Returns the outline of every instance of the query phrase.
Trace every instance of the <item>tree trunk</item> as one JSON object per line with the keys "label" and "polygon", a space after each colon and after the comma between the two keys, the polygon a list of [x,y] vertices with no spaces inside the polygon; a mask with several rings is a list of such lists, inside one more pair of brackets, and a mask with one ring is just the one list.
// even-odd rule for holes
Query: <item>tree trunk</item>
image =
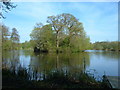
{"label": "tree trunk", "polygon": [[57,30],[56,35],[56,49],[57,47],[56,51],[58,53],[59,49],[58,51],[59,45],[59,35],[58,37],[59,33]]}

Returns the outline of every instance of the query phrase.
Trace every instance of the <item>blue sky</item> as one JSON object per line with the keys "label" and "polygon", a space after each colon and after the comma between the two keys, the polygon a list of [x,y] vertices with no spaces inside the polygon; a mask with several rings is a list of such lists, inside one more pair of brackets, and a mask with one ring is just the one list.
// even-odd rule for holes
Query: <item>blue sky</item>
{"label": "blue sky", "polygon": [[118,3],[116,2],[16,2],[17,6],[15,9],[13,9],[8,13],[3,14],[7,17],[7,18],[3,20],[3,23],[11,29],[14,27],[19,31],[20,38],[20,42],[28,41],[30,40],[30,36],[29,36],[34,27],[35,24],[40,22],[44,24],[46,24],[47,17],[53,15],[55,15],[63,13],[69,13],[75,16],[79,21],[83,23],[84,28],[88,36],[90,37],[91,41],[91,42],[102,41],[114,41],[118,40]]}

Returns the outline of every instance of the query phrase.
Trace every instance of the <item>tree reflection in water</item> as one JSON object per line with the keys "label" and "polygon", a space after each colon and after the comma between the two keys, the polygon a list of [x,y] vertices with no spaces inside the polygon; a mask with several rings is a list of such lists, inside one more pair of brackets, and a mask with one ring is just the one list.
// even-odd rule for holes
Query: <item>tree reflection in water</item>
{"label": "tree reflection in water", "polygon": [[[16,70],[20,68],[18,67],[26,68],[28,73],[31,75],[30,79],[42,80],[46,78],[51,74],[55,72],[59,72],[64,73],[64,75],[72,77],[77,78],[81,72],[85,72],[87,68],[88,69],[97,69],[97,71],[98,73],[99,71],[102,76],[101,72],[104,72],[103,69],[107,67],[111,67],[113,66],[113,69],[115,69],[114,63],[112,66],[111,65],[112,62],[116,63],[118,59],[119,58],[120,58],[117,52],[97,52],[95,51],[91,52],[73,53],[58,53],[60,54],[52,53],[47,53],[49,54],[43,53],[44,54],[36,53],[32,52],[34,51],[26,50],[15,50],[13,51],[3,51],[2,63],[2,67],[5,68],[7,68],[11,70],[14,69]],[[91,68],[91,67],[95,67],[96,68]],[[117,73],[115,70],[115,73]],[[110,73],[111,74],[113,71]],[[101,58],[103,59],[100,59]],[[106,63],[107,62],[109,63]],[[91,66],[92,65],[94,66]]]}
{"label": "tree reflection in water", "polygon": [[[52,53],[48,54],[37,54],[36,56],[32,56],[30,62],[30,67],[29,67],[32,74],[30,75],[34,75],[32,77],[33,79],[37,79],[38,81],[38,79],[42,80],[46,78],[50,74],[54,72],[60,72],[65,74],[63,75],[68,75],[72,77],[77,78],[80,73],[85,71],[86,70],[86,66],[87,67],[90,65],[89,56],[87,53],[77,53],[73,54],[63,53],[58,54]],[[34,77],[36,76],[40,77],[38,78]],[[85,61],[85,65],[84,63]]]}

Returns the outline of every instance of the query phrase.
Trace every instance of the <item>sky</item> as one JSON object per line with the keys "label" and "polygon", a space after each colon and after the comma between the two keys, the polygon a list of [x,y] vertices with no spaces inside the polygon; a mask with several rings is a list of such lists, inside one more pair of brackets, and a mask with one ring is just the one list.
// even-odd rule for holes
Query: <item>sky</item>
{"label": "sky", "polygon": [[116,2],[13,2],[18,6],[16,8],[7,13],[3,13],[6,18],[7,19],[3,19],[2,21],[5,25],[9,27],[10,30],[15,27],[18,31],[20,36],[20,42],[30,41],[28,40],[30,40],[30,36],[29,36],[33,29],[35,25],[35,24],[40,22],[44,24],[45,26],[47,19],[47,17],[52,15],[56,15],[64,13],[69,13],[75,16],[79,21],[83,23],[83,26],[86,33],[90,38],[91,42],[104,41],[117,41],[118,39],[118,3]]}

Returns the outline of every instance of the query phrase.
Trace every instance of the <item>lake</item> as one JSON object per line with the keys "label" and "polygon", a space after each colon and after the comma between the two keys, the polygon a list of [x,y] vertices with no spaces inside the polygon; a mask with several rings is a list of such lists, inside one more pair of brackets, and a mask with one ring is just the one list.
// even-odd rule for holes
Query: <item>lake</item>
{"label": "lake", "polygon": [[60,54],[52,53],[41,53],[43,54],[34,53],[33,51],[29,50],[16,50],[14,51],[3,51],[2,63],[3,67],[10,69],[14,67],[16,70],[20,67],[26,68],[31,74],[36,73],[38,73],[35,75],[39,76],[40,81],[41,80],[43,79],[43,75],[47,75],[48,74],[56,71],[63,72],[66,74],[76,77],[81,72],[86,72],[90,74],[91,75],[95,76],[97,79],[101,79],[104,74],[106,75],[113,76],[118,76],[118,61],[120,61],[120,53],[111,51],[95,50],[86,50],[85,52],[77,53],[58,53]]}

